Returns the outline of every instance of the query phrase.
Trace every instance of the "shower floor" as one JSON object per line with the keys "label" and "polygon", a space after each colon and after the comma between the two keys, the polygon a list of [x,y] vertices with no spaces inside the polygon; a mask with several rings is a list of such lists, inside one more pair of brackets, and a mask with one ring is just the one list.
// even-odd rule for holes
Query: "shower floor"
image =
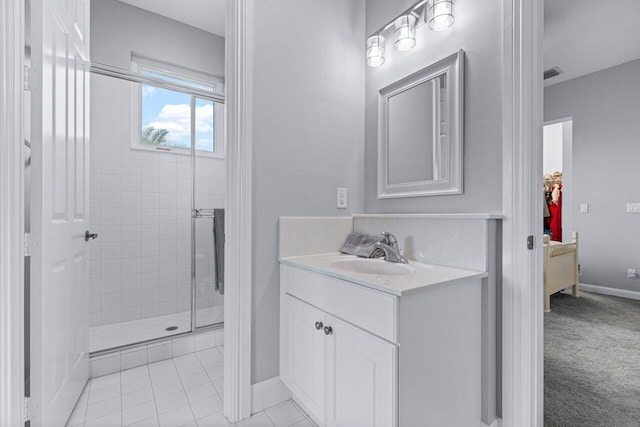
{"label": "shower floor", "polygon": [[[124,322],[90,328],[90,352],[94,352],[144,341],[180,334],[191,330],[191,311],[184,312]],[[224,311],[223,305],[198,309],[196,313],[196,323],[198,327],[223,323]],[[176,326],[177,328],[167,332],[166,328]]]}

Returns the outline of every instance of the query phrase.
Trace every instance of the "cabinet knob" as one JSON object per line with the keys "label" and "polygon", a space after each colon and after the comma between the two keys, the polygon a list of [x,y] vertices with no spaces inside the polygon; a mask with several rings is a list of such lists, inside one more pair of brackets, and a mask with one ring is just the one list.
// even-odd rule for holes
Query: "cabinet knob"
{"label": "cabinet knob", "polygon": [[317,330],[321,330],[323,327],[323,323],[319,321],[316,321],[315,323],[315,327]]}
{"label": "cabinet knob", "polygon": [[331,326],[325,326],[324,328],[324,332],[326,335],[330,335],[334,332],[333,331]]}

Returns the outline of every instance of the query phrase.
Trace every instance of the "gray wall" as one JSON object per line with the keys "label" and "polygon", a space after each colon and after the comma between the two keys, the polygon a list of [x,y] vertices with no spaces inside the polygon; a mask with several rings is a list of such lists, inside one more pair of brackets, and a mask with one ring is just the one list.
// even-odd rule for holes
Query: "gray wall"
{"label": "gray wall", "polygon": [[126,4],[115,0],[99,0],[91,3],[91,61],[122,68],[129,70],[132,54],[220,77],[224,77],[224,38]]}
{"label": "gray wall", "polygon": [[[272,0],[254,2],[253,41],[253,130],[254,186],[253,227],[252,382],[256,383],[278,375],[279,277],[277,229],[279,216],[340,216],[362,211],[362,156],[364,125],[364,0]],[[336,187],[347,187],[349,191],[349,209],[336,210]]]}
{"label": "gray wall", "polygon": [[[626,203],[640,201],[640,59],[628,63],[551,86],[545,88],[544,118],[548,121],[573,116],[573,202],[572,206],[574,227],[580,234],[580,263],[583,271],[580,281],[589,284],[636,291],[640,291],[640,281],[626,279],[626,268],[640,268],[640,214],[626,213]],[[579,213],[580,203],[589,203],[590,213]],[[565,240],[572,230],[563,229]]]}
{"label": "gray wall", "polygon": [[[392,33],[387,33],[386,63],[377,68],[366,67],[366,133],[365,213],[463,212],[502,212],[502,128],[501,114],[502,26],[502,1],[481,2],[468,0],[460,0],[455,3],[456,22],[449,30],[442,32],[432,32],[426,25],[417,31],[417,45],[409,52],[398,52],[394,50]],[[377,94],[380,89],[431,64],[452,54],[462,48],[466,52],[464,171],[464,195],[377,200]],[[368,36],[415,2],[411,0],[392,1],[386,0],[366,0],[366,32]]]}

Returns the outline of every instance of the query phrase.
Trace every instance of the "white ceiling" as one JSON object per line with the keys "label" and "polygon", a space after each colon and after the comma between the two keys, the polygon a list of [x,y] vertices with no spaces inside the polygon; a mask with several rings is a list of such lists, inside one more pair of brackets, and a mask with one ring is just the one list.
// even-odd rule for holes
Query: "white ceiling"
{"label": "white ceiling", "polygon": [[224,37],[225,29],[225,9],[226,0],[119,0],[129,4],[189,25],[214,34]]}
{"label": "white ceiling", "polygon": [[556,66],[560,67],[565,73],[545,81],[545,86],[558,83],[640,58],[640,0],[545,0],[544,41],[544,70]]}

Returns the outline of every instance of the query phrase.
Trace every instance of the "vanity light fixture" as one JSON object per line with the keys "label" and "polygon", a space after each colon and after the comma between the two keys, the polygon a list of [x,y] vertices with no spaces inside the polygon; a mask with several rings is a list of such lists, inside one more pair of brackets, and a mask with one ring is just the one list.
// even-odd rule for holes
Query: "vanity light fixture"
{"label": "vanity light fixture", "polygon": [[381,65],[385,62],[385,38],[380,35],[372,35],[367,40],[367,44],[366,59],[367,65],[373,67],[377,67]]}
{"label": "vanity light fixture", "polygon": [[405,51],[414,47],[416,43],[416,18],[412,13],[398,17],[394,22],[395,46],[396,50],[401,51]]}
{"label": "vanity light fixture", "polygon": [[448,29],[454,23],[453,6],[453,0],[430,0],[427,8],[429,28],[434,31],[440,31]]}
{"label": "vanity light fixture", "polygon": [[368,66],[378,67],[385,63],[385,37],[383,33],[388,35],[392,27],[395,41],[394,46],[397,51],[408,51],[416,45],[416,30],[427,23],[432,32],[445,30],[452,26],[454,21],[453,8],[454,0],[421,0],[387,23],[367,38],[366,53],[366,62]]}

